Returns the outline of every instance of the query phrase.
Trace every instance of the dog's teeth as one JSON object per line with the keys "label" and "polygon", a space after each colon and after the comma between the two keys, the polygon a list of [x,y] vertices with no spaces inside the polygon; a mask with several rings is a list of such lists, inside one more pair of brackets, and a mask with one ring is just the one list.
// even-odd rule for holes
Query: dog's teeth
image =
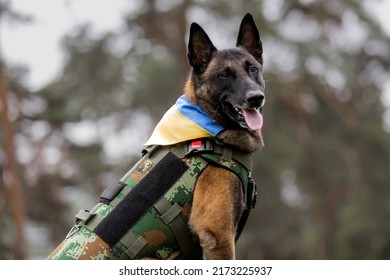
{"label": "dog's teeth", "polygon": [[240,115],[242,115],[243,114],[241,109],[237,108],[239,107],[234,107],[235,111]]}

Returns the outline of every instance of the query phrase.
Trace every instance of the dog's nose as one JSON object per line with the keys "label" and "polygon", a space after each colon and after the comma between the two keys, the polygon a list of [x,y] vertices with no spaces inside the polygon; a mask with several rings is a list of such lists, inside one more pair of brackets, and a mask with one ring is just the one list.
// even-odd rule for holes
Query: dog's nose
{"label": "dog's nose", "polygon": [[259,91],[251,91],[247,93],[247,101],[251,107],[256,108],[260,108],[264,106],[265,101],[265,97],[263,93]]}

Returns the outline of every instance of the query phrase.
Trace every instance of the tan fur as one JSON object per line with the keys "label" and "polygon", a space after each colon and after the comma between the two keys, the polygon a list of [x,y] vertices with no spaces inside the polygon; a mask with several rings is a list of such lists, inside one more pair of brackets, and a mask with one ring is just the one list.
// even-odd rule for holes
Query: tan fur
{"label": "tan fur", "polygon": [[190,228],[197,234],[203,251],[203,255],[205,259],[235,259],[235,249],[234,242],[238,219],[243,209],[243,205],[237,207],[242,200],[242,190],[241,183],[237,176],[231,172],[223,168],[212,166],[208,166],[200,176],[195,187],[193,205],[189,222]]}

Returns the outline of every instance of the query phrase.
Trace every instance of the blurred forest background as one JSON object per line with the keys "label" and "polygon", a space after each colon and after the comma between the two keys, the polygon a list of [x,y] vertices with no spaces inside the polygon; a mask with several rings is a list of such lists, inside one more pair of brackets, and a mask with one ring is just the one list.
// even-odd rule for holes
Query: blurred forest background
{"label": "blurred forest background", "polygon": [[[131,1],[123,19],[123,28],[96,35],[89,24],[83,24],[62,38],[62,49],[66,56],[61,75],[39,90],[33,90],[24,82],[29,70],[24,66],[10,63],[1,56],[0,83],[0,114],[0,259],[28,259],[45,258],[65,236],[74,222],[74,216],[81,208],[90,209],[106,186],[119,179],[140,156],[141,147],[162,115],[180,95],[189,69],[186,58],[186,45],[189,24],[194,20],[203,26],[218,49],[234,47],[240,21],[246,12],[252,13],[259,28],[264,47],[266,91],[267,100],[264,112],[265,126],[263,130],[266,147],[256,154],[253,175],[260,189],[257,205],[237,246],[237,258],[242,259],[390,259],[390,129],[389,114],[385,105],[384,86],[389,81],[390,59],[390,39],[368,7],[373,1],[347,0],[254,0],[246,1],[224,0],[140,0]],[[0,24],[31,24],[35,18],[13,9],[12,1],[0,1]]]}

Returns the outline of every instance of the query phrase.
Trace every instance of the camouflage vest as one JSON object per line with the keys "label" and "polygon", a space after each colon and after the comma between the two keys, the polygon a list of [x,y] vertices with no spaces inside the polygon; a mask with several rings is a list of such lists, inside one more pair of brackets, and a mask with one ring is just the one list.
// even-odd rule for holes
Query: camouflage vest
{"label": "camouflage vest", "polygon": [[193,239],[187,225],[193,198],[194,188],[197,180],[202,171],[210,164],[226,168],[237,175],[242,183],[246,209],[237,229],[237,239],[240,234],[250,210],[254,206],[256,199],[256,186],[250,178],[250,172],[252,164],[251,154],[244,153],[217,145],[207,138],[168,146],[153,146],[147,150],[137,164],[118,182],[108,186],[101,196],[99,203],[89,211],[81,210],[76,216],[76,223],[62,243],[49,255],[48,259],[133,259],[148,258],[166,259],[174,252],[179,252],[174,258],[181,259],[201,259],[201,248]]}

